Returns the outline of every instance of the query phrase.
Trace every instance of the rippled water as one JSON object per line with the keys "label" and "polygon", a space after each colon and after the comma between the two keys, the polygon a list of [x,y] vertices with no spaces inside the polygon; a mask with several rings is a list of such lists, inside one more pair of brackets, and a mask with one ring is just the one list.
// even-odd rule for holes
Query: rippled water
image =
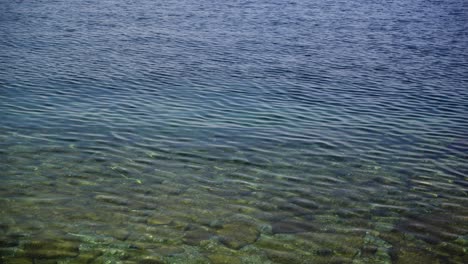
{"label": "rippled water", "polygon": [[434,1],[430,0],[284,1],[277,0],[91,1],[0,1],[0,263],[398,263],[468,263],[468,6],[464,0]]}

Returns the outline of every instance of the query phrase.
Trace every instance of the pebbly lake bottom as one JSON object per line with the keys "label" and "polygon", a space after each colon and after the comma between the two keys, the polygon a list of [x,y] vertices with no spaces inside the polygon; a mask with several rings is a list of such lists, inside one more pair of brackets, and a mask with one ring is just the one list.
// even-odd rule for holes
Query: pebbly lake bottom
{"label": "pebbly lake bottom", "polygon": [[[408,164],[379,162],[330,156],[317,156],[313,162],[301,162],[298,154],[282,152],[259,161],[241,151],[222,156],[222,152],[206,154],[204,149],[166,150],[140,152],[130,147],[106,151],[74,145],[36,145],[32,139],[26,144],[16,144],[11,135],[9,145],[2,150],[3,161],[0,206],[0,253],[1,263],[272,263],[466,263],[468,254],[466,191],[459,187],[464,181],[445,174],[435,163],[426,163],[423,174],[404,169]],[[463,162],[455,157],[439,162],[451,165]]]}

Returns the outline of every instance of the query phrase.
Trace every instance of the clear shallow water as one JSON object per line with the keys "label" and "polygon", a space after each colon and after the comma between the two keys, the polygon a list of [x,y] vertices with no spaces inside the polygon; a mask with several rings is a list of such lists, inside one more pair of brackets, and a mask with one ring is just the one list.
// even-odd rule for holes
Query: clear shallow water
{"label": "clear shallow water", "polygon": [[468,127],[468,67],[467,4],[463,1],[228,1],[0,1],[0,254],[2,263],[466,263],[468,219],[467,175]]}

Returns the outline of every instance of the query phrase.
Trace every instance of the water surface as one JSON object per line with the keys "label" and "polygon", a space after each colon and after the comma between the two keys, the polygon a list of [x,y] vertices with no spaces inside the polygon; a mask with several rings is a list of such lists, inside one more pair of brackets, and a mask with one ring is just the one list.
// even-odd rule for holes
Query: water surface
{"label": "water surface", "polygon": [[463,0],[435,1],[370,1],[269,0],[249,1],[149,1],[62,1],[0,1],[0,263],[467,263],[468,241],[468,121],[468,7]]}

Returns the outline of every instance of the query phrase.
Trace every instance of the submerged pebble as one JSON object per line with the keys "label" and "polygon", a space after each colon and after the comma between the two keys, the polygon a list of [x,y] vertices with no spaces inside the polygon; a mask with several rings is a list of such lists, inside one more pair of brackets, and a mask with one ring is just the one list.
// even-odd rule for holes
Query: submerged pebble
{"label": "submerged pebble", "polygon": [[18,240],[7,237],[0,237],[0,248],[13,247],[15,247],[19,245],[19,241]]}
{"label": "submerged pebble", "polygon": [[55,258],[74,257],[78,255],[79,251],[79,244],[75,242],[63,241],[39,240],[26,241],[26,243],[22,244],[27,256],[35,258]]}
{"label": "submerged pebble", "polygon": [[197,228],[193,230],[186,231],[183,239],[185,244],[197,246],[198,245],[203,241],[208,240],[215,234],[211,231],[206,229],[201,228]]}
{"label": "submerged pebble", "polygon": [[220,242],[230,248],[235,249],[239,249],[246,245],[253,243],[257,240],[260,234],[256,226],[250,223],[244,222],[232,222],[234,223],[225,224],[222,228],[217,231],[217,233],[220,238]]}
{"label": "submerged pebble", "polygon": [[173,218],[167,216],[159,215],[155,215],[157,216],[153,216],[147,219],[147,223],[151,225],[166,225],[171,224],[171,223],[173,220]]}
{"label": "submerged pebble", "polygon": [[392,251],[392,263],[395,264],[440,264],[439,259],[435,257],[435,255],[425,250],[414,248],[397,248]]}
{"label": "submerged pebble", "polygon": [[283,219],[283,220],[276,222],[272,224],[272,231],[274,234],[283,233],[297,233],[308,232],[317,230],[317,227],[311,223],[307,222],[305,222],[293,219]]}
{"label": "submerged pebble", "polygon": [[126,199],[120,197],[109,195],[96,195],[95,198],[96,200],[105,202],[117,205],[128,205],[129,201]]}
{"label": "submerged pebble", "polygon": [[167,263],[162,257],[156,256],[147,256],[149,257],[144,257],[137,262],[139,264],[163,264]]}
{"label": "submerged pebble", "polygon": [[212,255],[208,255],[208,259],[210,260],[212,264],[240,264],[242,263],[240,259],[240,258],[223,254],[210,254]]}
{"label": "submerged pebble", "polygon": [[298,255],[292,252],[288,252],[272,250],[265,250],[265,252],[268,258],[269,259],[275,263],[282,264],[300,263],[304,263]]}
{"label": "submerged pebble", "polygon": [[0,259],[6,264],[34,264],[33,259],[29,258],[19,257],[5,257]]}

